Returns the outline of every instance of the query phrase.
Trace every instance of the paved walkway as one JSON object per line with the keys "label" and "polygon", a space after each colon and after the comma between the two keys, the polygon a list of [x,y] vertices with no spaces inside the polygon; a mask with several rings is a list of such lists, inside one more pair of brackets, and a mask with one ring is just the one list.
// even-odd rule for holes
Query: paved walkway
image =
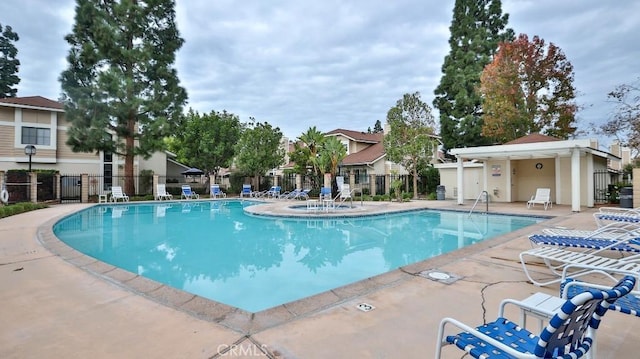
{"label": "paved walkway", "polygon": [[[595,227],[591,208],[573,214],[568,206],[555,206],[547,212],[538,207],[528,211],[523,203],[511,204],[491,204],[490,212],[548,215],[556,217],[538,225],[522,230],[307,299],[255,314],[236,310],[171,289],[93,260],[61,245],[51,234],[51,225],[58,219],[87,205],[61,205],[0,220],[0,317],[3,323],[0,329],[0,357],[5,358],[246,358],[257,357],[280,358],[429,358],[434,356],[438,325],[442,317],[451,316],[472,325],[495,318],[499,302],[506,297],[521,299],[540,291],[557,295],[557,285],[541,288],[528,284],[518,262],[518,253],[530,247],[526,235],[545,226],[591,229]],[[610,311],[605,317],[598,335],[598,358],[634,358],[640,346],[640,320]],[[451,201],[416,201],[402,204],[364,202],[372,210],[389,210],[422,207],[468,210],[469,206],[459,206]],[[435,268],[461,278],[449,284],[426,278],[419,273]],[[463,352],[446,347],[444,358],[461,358]],[[364,312],[356,308],[362,302],[376,307],[371,312]],[[278,204],[263,207],[265,213],[278,211]],[[507,315],[516,318],[514,311]]]}

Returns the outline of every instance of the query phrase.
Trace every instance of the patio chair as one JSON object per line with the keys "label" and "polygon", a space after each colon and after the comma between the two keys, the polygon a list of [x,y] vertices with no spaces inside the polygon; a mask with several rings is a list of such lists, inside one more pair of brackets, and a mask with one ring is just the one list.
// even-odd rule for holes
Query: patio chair
{"label": "patio chair", "polygon": [[613,222],[593,230],[583,230],[560,228],[551,227],[542,229],[544,234],[572,237],[588,237],[612,239],[617,239],[624,238],[628,236],[637,237],[635,236],[640,236],[640,224],[623,222]]}
{"label": "patio chair", "polygon": [[541,245],[580,248],[584,249],[588,252],[604,249],[623,252],[640,253],[640,232],[638,226],[621,223],[613,223],[593,231],[583,230],[574,230],[551,228],[547,228],[543,229],[544,234],[533,234],[528,237],[533,245]]}
{"label": "patio chair", "polygon": [[633,209],[629,208],[607,207],[601,207],[598,212],[594,213],[594,218],[596,223],[599,227],[604,226],[608,223],[615,222],[620,222],[629,223],[640,224],[640,209],[634,208]]}
{"label": "patio chair", "polygon": [[164,184],[158,184],[156,189],[156,193],[155,200],[161,200],[165,199],[170,200],[172,199],[172,195],[166,191],[166,185]]}
{"label": "patio chair", "polygon": [[269,198],[278,198],[280,195],[281,190],[281,186],[273,186],[266,192],[266,196]]}
{"label": "patio chair", "polygon": [[527,203],[527,209],[534,207],[535,204],[541,204],[544,206],[544,210],[547,210],[547,208],[552,208],[551,193],[551,188],[538,188],[535,195],[531,197],[531,198]]}
{"label": "patio chair", "polygon": [[321,187],[319,196],[319,200],[321,201],[325,199],[332,199],[332,191],[331,187]]}
{"label": "patio chair", "polygon": [[112,202],[116,202],[122,198],[123,202],[127,202],[129,201],[129,197],[124,193],[121,186],[113,186],[111,189],[111,200]]}
{"label": "patio chair", "polygon": [[[570,299],[586,291],[596,291],[606,289],[609,287],[596,283],[582,281],[574,278],[566,278],[561,282],[560,291],[560,296],[564,299]],[[630,315],[640,317],[640,290],[631,290],[628,294],[621,297],[614,303],[609,305],[608,309],[611,310]],[[615,277],[607,273],[602,273],[604,277],[615,281]]]}
{"label": "patio chair", "polygon": [[182,185],[181,190],[182,188],[181,196],[181,200],[182,198],[187,199],[199,199],[199,194],[198,194],[191,189],[190,185]]}
{"label": "patio chair", "polygon": [[[554,283],[562,282],[562,278],[566,277],[566,269],[570,267],[577,267],[582,268],[570,273],[571,276],[576,277],[598,270],[605,272],[620,272],[631,273],[640,275],[640,254],[636,254],[623,258],[614,258],[597,255],[603,251],[608,250],[608,247],[595,250],[589,253],[569,250],[557,247],[547,246],[540,246],[520,253],[519,257],[524,272],[527,277],[534,285],[541,286],[545,286]],[[552,278],[548,278],[543,281],[534,279],[532,276],[528,265],[537,268],[544,268],[544,266],[551,272]]]}
{"label": "patio chair", "polygon": [[240,192],[240,196],[241,198],[246,197],[252,197],[252,192],[251,185],[249,184],[243,184],[242,191]]}
{"label": "patio chair", "polygon": [[[631,276],[626,276],[615,286],[607,290],[590,291],[584,292],[568,300],[556,311],[546,327],[537,336],[502,316],[502,311],[495,321],[474,328],[452,318],[444,318],[440,324],[435,358],[440,358],[443,346],[453,344],[473,357],[486,359],[495,358],[578,358],[583,356],[592,357],[592,348],[595,343],[594,338],[600,323],[609,306],[619,298],[630,292],[635,285],[635,278]],[[450,324],[464,331],[457,334],[444,337],[446,324]],[[524,308],[534,310],[536,308]]]}
{"label": "patio chair", "polygon": [[216,198],[220,197],[222,198],[226,198],[226,193],[221,190],[219,185],[217,184],[212,184],[210,190],[210,197],[212,198]]}
{"label": "patio chair", "polygon": [[291,199],[308,200],[309,198],[308,194],[310,191],[310,189],[303,189],[305,190],[298,189],[294,189],[296,190],[290,192],[287,197],[287,199]]}
{"label": "patio chair", "polygon": [[338,206],[348,200],[352,203],[352,195],[351,197],[352,192],[350,188],[350,185],[346,184],[343,184],[341,189],[339,193],[334,200],[334,201]]}
{"label": "patio chair", "polygon": [[297,199],[305,200],[309,199],[308,193],[310,192],[310,189],[304,189],[306,190],[298,189],[293,189],[295,190],[289,192],[285,192],[277,198],[290,200]]}

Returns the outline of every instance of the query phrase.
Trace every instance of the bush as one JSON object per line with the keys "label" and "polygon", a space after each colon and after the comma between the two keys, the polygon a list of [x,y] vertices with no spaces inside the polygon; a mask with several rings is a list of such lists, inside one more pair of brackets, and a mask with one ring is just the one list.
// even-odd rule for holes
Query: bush
{"label": "bush", "polygon": [[0,206],[0,218],[2,218],[18,214],[48,207],[46,204],[33,203],[29,202],[23,202],[4,206]]}

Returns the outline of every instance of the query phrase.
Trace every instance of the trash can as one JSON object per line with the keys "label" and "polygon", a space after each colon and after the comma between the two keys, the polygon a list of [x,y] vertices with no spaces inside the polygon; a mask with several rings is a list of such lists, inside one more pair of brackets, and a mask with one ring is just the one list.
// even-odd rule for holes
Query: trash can
{"label": "trash can", "polygon": [[445,198],[445,186],[443,185],[438,185],[436,191],[437,196],[437,200],[444,200]]}
{"label": "trash can", "polygon": [[619,203],[621,208],[633,208],[633,187],[622,187],[619,191]]}

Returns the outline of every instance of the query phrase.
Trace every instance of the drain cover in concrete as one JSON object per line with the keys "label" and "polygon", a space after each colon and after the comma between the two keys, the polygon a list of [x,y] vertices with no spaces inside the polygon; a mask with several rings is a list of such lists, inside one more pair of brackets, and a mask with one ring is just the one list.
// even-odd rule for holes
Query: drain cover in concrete
{"label": "drain cover in concrete", "polygon": [[446,284],[450,284],[460,279],[462,277],[447,272],[435,269],[424,271],[419,273],[419,275],[425,278],[429,279]]}
{"label": "drain cover in concrete", "polygon": [[365,303],[361,303],[356,306],[359,310],[360,310],[364,312],[368,312],[374,309],[375,309],[375,307],[369,304]]}

